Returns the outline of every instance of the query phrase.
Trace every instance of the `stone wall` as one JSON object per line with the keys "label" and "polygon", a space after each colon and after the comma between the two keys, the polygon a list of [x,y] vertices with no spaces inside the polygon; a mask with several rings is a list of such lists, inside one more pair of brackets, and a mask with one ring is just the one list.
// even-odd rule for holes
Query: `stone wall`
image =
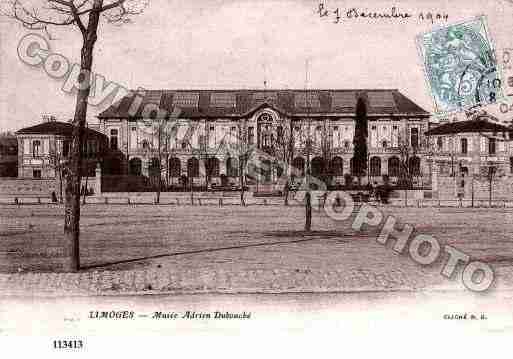
{"label": "stone wall", "polygon": [[[59,180],[53,179],[31,179],[9,178],[0,178],[0,197],[49,197],[53,191],[58,195],[60,186]],[[87,181],[87,188],[94,193],[98,194],[102,192],[98,185],[98,182],[95,177],[88,177],[90,178],[82,177],[82,185],[85,186]],[[64,182],[63,187],[64,189]]]}
{"label": "stone wall", "polygon": [[[487,178],[480,176],[476,176],[473,178],[470,176],[464,177],[456,176],[458,177],[442,176],[439,175],[437,179],[437,185],[436,198],[445,199],[454,199],[460,196],[464,199],[472,199],[472,192],[475,200],[489,199],[490,187],[490,183]],[[503,176],[494,178],[492,185],[492,198],[495,200],[509,200],[513,199],[513,176]]]}

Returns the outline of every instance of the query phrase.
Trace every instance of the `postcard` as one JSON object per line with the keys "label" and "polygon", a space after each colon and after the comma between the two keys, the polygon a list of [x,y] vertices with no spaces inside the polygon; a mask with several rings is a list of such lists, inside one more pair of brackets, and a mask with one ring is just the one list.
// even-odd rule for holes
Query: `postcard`
{"label": "postcard", "polygon": [[513,328],[513,243],[513,38],[513,0],[470,1],[226,0],[8,0],[0,2],[0,346],[7,357],[162,355],[174,357],[310,357],[314,356],[477,357],[506,348]]}

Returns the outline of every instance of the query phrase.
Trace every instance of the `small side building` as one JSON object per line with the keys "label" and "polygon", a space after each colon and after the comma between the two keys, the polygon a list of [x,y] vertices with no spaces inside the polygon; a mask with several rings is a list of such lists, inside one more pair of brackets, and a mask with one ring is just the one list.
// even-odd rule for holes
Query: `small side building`
{"label": "small side building", "polygon": [[434,127],[427,131],[430,151],[427,160],[431,168],[433,193],[441,199],[449,199],[458,198],[471,200],[476,199],[513,199],[513,129],[500,123],[496,118],[488,114],[480,114],[470,120],[453,122]]}
{"label": "small side building", "polygon": [[[73,127],[72,123],[60,122],[52,120],[33,126],[24,128],[16,132],[18,144],[18,178],[25,178],[42,179],[55,178],[57,175],[57,170],[68,158],[71,148],[71,142]],[[84,145],[82,150],[83,158],[82,176],[94,176],[97,164],[101,161],[107,147],[107,137],[101,133],[86,127]]]}

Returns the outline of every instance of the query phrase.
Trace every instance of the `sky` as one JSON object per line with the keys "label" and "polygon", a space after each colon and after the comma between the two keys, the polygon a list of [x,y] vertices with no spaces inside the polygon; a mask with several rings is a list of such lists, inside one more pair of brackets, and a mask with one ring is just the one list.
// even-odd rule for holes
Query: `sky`
{"label": "sky", "polygon": [[[486,14],[490,31],[499,60],[504,48],[512,47],[513,3],[508,0],[471,1],[371,1],[321,0],[332,13],[327,17],[320,17],[317,11],[320,1],[248,0],[149,0],[144,13],[133,18],[133,23],[118,26],[102,23],[94,53],[93,71],[127,88],[166,89],[223,89],[264,88],[264,79],[268,88],[318,88],[322,89],[377,88],[396,88],[426,110],[433,111],[433,101],[425,79],[421,61],[415,43],[415,36],[436,27],[462,21],[481,14]],[[42,114],[51,114],[64,121],[73,117],[75,96],[61,91],[62,81],[50,78],[41,67],[31,67],[21,62],[16,51],[20,38],[31,32],[10,19],[0,17],[0,131],[15,130],[41,122]],[[51,51],[65,56],[72,62],[79,62],[81,37],[77,28],[52,28]],[[400,11],[414,14],[409,20],[371,19],[343,19],[336,25],[332,11],[339,7],[341,14],[354,7],[366,11],[390,12],[392,5]],[[418,19],[419,12],[448,13],[448,20],[428,21]],[[88,121],[97,122],[96,116],[106,106],[89,106]],[[510,115],[499,113],[496,105],[489,110],[506,118]]]}

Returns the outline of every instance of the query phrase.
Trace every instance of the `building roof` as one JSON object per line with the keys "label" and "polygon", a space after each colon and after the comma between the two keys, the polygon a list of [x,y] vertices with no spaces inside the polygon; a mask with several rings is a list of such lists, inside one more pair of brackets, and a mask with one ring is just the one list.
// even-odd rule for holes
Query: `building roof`
{"label": "building roof", "polygon": [[[73,126],[71,123],[54,121],[47,121],[33,126],[24,128],[16,132],[16,134],[31,134],[58,135],[68,137],[72,137]],[[106,136],[100,132],[93,130],[89,128],[86,128],[86,136],[91,137],[100,137],[105,138]]]}
{"label": "building roof", "polygon": [[[405,114],[426,117],[430,114],[402,94],[396,89],[378,89],[324,90],[317,89],[313,90],[149,90],[137,95],[143,98],[141,105],[135,114],[130,115],[129,110],[136,94],[132,93],[111,106],[100,114],[98,118],[141,118],[143,110],[147,104],[153,104],[154,109],[158,108],[172,114],[174,108],[180,108],[180,118],[239,117],[247,116],[261,107],[267,105],[282,113],[292,117],[307,114],[340,114],[354,115],[357,99],[360,95],[367,100],[368,107],[367,111],[368,115],[387,114]],[[143,117],[156,117],[147,114]]]}
{"label": "building roof", "polygon": [[442,135],[462,133],[491,132],[509,132],[513,130],[513,128],[511,128],[495,122],[492,123],[493,117],[488,115],[481,115],[472,120],[460,121],[444,124],[433,128],[427,131],[426,134],[427,136],[436,135]]}

